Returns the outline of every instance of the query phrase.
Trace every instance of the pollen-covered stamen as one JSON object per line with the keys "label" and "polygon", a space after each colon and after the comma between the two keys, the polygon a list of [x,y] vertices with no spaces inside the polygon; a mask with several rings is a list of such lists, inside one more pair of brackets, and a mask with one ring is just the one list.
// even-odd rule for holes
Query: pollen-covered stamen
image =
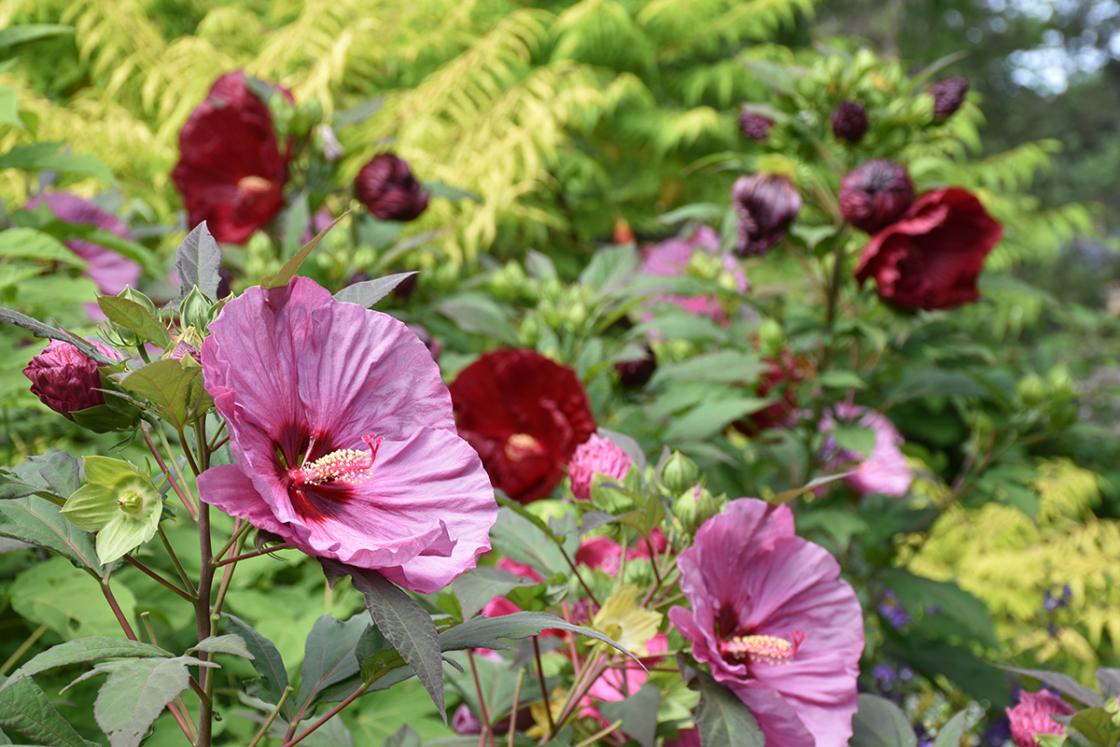
{"label": "pollen-covered stamen", "polygon": [[792,661],[805,638],[804,632],[796,631],[791,633],[788,640],[780,637],[768,635],[750,635],[734,637],[721,642],[721,652],[726,656],[751,663],[778,664],[788,663]]}
{"label": "pollen-covered stamen", "polygon": [[289,475],[295,485],[320,485],[341,482],[352,484],[370,478],[372,469],[382,437],[364,436],[363,441],[369,446],[369,451],[353,449],[342,449],[334,451],[320,458],[289,471]]}

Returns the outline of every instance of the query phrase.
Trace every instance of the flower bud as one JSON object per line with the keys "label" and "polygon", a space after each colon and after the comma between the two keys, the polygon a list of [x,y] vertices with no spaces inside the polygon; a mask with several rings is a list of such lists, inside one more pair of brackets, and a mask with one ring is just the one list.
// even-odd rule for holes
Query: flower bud
{"label": "flower bud", "polygon": [[914,189],[904,166],[882,159],[876,159],[863,164],[845,176],[841,183],[838,199],[842,215],[851,224],[869,233],[875,233],[902,217],[914,201]]}
{"label": "flower bud", "polygon": [[774,124],[771,119],[745,106],[741,110],[739,118],[740,130],[744,137],[761,142],[767,140],[770,131]]}
{"label": "flower bud", "polygon": [[117,294],[117,297],[123,298],[138,304],[154,315],[158,315],[157,309],[151,299],[143,293],[135,289],[130,286],[126,286],[121,292]]}
{"label": "flower bud", "polygon": [[180,323],[183,328],[193,327],[199,330],[206,330],[209,324],[212,305],[210,301],[196,285],[191,290],[183,299],[180,304]]}
{"label": "flower bud", "polygon": [[699,482],[701,475],[700,471],[695,462],[678,451],[673,451],[669,458],[662,467],[660,477],[661,484],[669,493],[677,494],[690,489]]}
{"label": "flower bud", "polygon": [[[55,411],[71,419],[74,412],[104,404],[105,399],[101,390],[102,384],[99,371],[99,364],[70,343],[53,340],[46,348],[32,359],[22,373],[31,381],[31,391],[46,405]],[[94,346],[108,357],[120,359],[119,355],[112,349],[95,342]]]}
{"label": "flower bud", "polygon": [[969,81],[963,77],[952,77],[935,82],[930,86],[929,93],[934,97],[934,118],[939,121],[944,120],[953,115],[961,106],[969,89]]}
{"label": "flower bud", "polygon": [[760,324],[758,330],[759,348],[763,355],[769,357],[779,356],[786,345],[786,339],[781,325],[773,319],[765,319]]}
{"label": "flower bud", "polygon": [[735,252],[740,256],[765,254],[770,248],[783,239],[801,207],[801,198],[791,182],[784,176],[773,174],[752,174],[742,176],[734,183],[732,191],[732,202],[738,218],[738,242]]}
{"label": "flower bud", "polygon": [[831,116],[831,128],[836,138],[854,144],[860,142],[866,134],[869,128],[869,122],[865,106],[858,101],[844,100],[836,107]]}
{"label": "flower bud", "polygon": [[656,355],[651,347],[648,344],[644,345],[645,355],[639,358],[614,362],[614,367],[622,387],[636,389],[644,386],[652,377],[657,367]]}
{"label": "flower bud", "polygon": [[392,153],[383,153],[376,156],[362,167],[355,180],[355,192],[358,198],[377,219],[407,222],[416,219],[427,208],[430,195],[415,178],[408,164]]}
{"label": "flower bud", "polygon": [[723,502],[700,484],[681,492],[673,504],[672,511],[674,516],[679,520],[687,532],[691,534],[706,521],[720,512]]}
{"label": "flower bud", "polygon": [[1016,393],[1018,398],[1022,405],[1028,408],[1038,406],[1045,402],[1048,394],[1048,389],[1045,381],[1038,375],[1034,373],[1030,373],[1019,381],[1016,388]]}

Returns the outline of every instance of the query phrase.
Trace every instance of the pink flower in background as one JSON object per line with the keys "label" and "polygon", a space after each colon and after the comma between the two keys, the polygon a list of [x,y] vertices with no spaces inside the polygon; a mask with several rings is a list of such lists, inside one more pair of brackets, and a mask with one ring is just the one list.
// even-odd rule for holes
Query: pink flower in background
{"label": "pink flower in background", "polygon": [[[87,263],[85,275],[96,284],[101,294],[116,295],[127,286],[135,287],[141,277],[141,269],[138,264],[109,249],[88,241],[75,239],[66,242],[66,246]],[[122,221],[93,202],[69,193],[58,192],[44,194],[29,200],[26,207],[31,210],[40,205],[46,205],[57,219],[74,224],[90,225],[125,239],[131,239],[128,229]],[[98,321],[105,318],[99,307],[94,303],[86,305],[91,317]]]}
{"label": "pink flower in background", "polygon": [[773,507],[761,500],[746,498],[730,502],[722,513],[707,521],[697,532],[694,545],[680,554],[681,587],[693,609],[672,608],[669,619],[692,644],[693,657],[710,666],[713,677],[737,695],[755,715],[768,743],[785,747],[844,747],[852,733],[851,720],[857,706],[856,678],[864,641],[862,613],[852,588],[839,578],[840,566],[826,550],[795,535],[792,514],[786,506]]}
{"label": "pink flower in background", "polygon": [[[609,668],[590,686],[585,697],[581,700],[579,713],[580,717],[590,717],[595,719],[605,727],[612,723],[600,711],[598,703],[620,702],[636,694],[649,679],[649,673],[635,662],[628,660],[619,668]],[[658,633],[645,644],[649,655],[642,658],[642,663],[647,667],[657,664],[668,650],[668,639],[664,633]]]}
{"label": "pink flower in background", "polygon": [[476,453],[456,432],[448,391],[428,350],[401,322],[387,315],[334,300],[330,293],[309,279],[297,277],[286,287],[268,290],[255,286],[225,306],[201,349],[205,386],[228,425],[235,464],[212,467],[198,479],[201,499],[280,537],[306,553],[377,571],[393,581],[421,593],[433,593],[476,564],[477,557],[489,549],[489,531],[498,513],[493,491]]}
{"label": "pink flower in background", "polygon": [[[596,536],[584,540],[577,550],[575,558],[577,563],[581,563],[593,570],[600,570],[611,576],[616,575],[621,567],[622,547],[608,536]],[[626,552],[627,560],[651,558],[650,547],[658,554],[665,552],[668,542],[660,528],[656,528],[650,533],[647,544],[646,539],[641,539]]]}
{"label": "pink flower in background", "polygon": [[576,498],[583,500],[589,500],[594,474],[601,474],[616,481],[621,481],[629,471],[632,464],[630,457],[610,439],[593,434],[589,439],[577,447],[568,465],[572,491]]}
{"label": "pink flower in background", "polygon": [[1024,691],[1020,695],[1019,704],[1006,710],[1016,747],[1039,747],[1035,736],[1047,734],[1060,735],[1066,730],[1062,724],[1054,720],[1053,716],[1058,715],[1069,716],[1076,710],[1057,695],[1047,690],[1041,690],[1034,693]]}
{"label": "pink flower in background", "polygon": [[820,428],[823,432],[833,431],[839,424],[850,424],[869,429],[874,433],[874,445],[869,455],[864,459],[860,455],[838,447],[833,438],[827,439],[823,456],[830,468],[844,470],[853,462],[857,462],[852,474],[845,479],[852,488],[862,494],[878,493],[898,497],[906,496],[913,478],[913,473],[899,447],[904,441],[900,433],[886,416],[863,407],[842,403],[835,406],[833,413],[826,413],[821,421]]}
{"label": "pink flower in background", "polygon": [[665,747],[702,747],[698,730],[695,726],[679,731],[676,737],[665,742]]}
{"label": "pink flower in background", "polygon": [[[685,275],[693,255],[699,251],[718,255],[720,248],[719,236],[710,227],[702,226],[689,238],[673,238],[645,248],[641,269],[646,275],[676,277]],[[695,315],[706,316],[720,323],[727,323],[727,316],[717,297],[708,295],[690,296],[669,295],[660,298],[660,302],[669,302],[675,304],[687,312]],[[749,288],[747,276],[733,256],[725,255],[723,259],[724,269],[731,273],[738,291],[745,294]]]}

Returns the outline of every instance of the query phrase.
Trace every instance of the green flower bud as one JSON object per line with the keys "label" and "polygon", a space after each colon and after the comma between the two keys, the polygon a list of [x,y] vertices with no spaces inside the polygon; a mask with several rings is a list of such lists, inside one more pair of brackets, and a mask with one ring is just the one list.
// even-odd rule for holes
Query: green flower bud
{"label": "green flower bud", "polygon": [[212,306],[211,302],[196,285],[191,290],[183,299],[180,304],[180,323],[183,328],[193,327],[202,330],[206,329],[210,321],[210,314]]}
{"label": "green flower bud", "polygon": [[126,513],[134,515],[140,513],[144,504],[144,498],[143,494],[133,489],[123,489],[116,500],[119,508]]}
{"label": "green flower bud", "polygon": [[1075,382],[1067,367],[1063,365],[1057,365],[1050,370],[1047,377],[1050,386],[1052,390],[1051,395],[1064,398],[1071,397],[1075,391]]}
{"label": "green flower bud", "polygon": [[723,506],[724,501],[723,497],[717,497],[701,486],[698,485],[681,493],[673,503],[673,513],[688,533],[692,534],[706,521],[720,512]]}
{"label": "green flower bud", "polygon": [[1035,407],[1041,404],[1047,399],[1048,391],[1048,387],[1042,378],[1036,374],[1031,373],[1020,380],[1017,385],[1017,394],[1018,398],[1023,405],[1027,407]]}
{"label": "green flower bud", "polygon": [[772,319],[764,319],[758,327],[758,334],[760,350],[764,356],[771,357],[776,357],[780,355],[786,344],[785,336],[781,326],[778,322]]}
{"label": "green flower bud", "polygon": [[693,461],[678,451],[673,451],[669,458],[662,467],[659,478],[663,487],[671,494],[677,494],[687,490],[694,486],[699,482],[701,475],[699,468]]}
{"label": "green flower bud", "polygon": [[117,294],[117,297],[129,300],[142,306],[153,315],[157,315],[157,309],[151,299],[141,292],[135,289],[130,286],[126,286],[121,292]]}

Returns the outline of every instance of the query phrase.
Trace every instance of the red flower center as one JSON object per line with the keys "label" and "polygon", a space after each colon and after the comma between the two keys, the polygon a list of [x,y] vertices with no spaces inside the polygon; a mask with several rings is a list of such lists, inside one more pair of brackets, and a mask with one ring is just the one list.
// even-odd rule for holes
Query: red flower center
{"label": "red flower center", "polygon": [[237,190],[245,192],[268,192],[272,187],[272,182],[263,177],[255,175],[249,175],[239,179],[237,183]]}
{"label": "red flower center", "polygon": [[383,439],[372,435],[363,436],[362,440],[369,449],[334,449],[328,434],[309,434],[300,426],[290,426],[274,442],[275,466],[281,482],[286,486],[293,508],[304,518],[311,521],[320,521],[333,516],[352,498],[352,486],[370,478],[378,449]]}
{"label": "red flower center", "polygon": [[768,635],[754,635],[736,636],[720,641],[720,653],[725,659],[752,664],[782,664],[792,662],[805,638],[804,632],[795,631],[790,634],[789,639]]}

